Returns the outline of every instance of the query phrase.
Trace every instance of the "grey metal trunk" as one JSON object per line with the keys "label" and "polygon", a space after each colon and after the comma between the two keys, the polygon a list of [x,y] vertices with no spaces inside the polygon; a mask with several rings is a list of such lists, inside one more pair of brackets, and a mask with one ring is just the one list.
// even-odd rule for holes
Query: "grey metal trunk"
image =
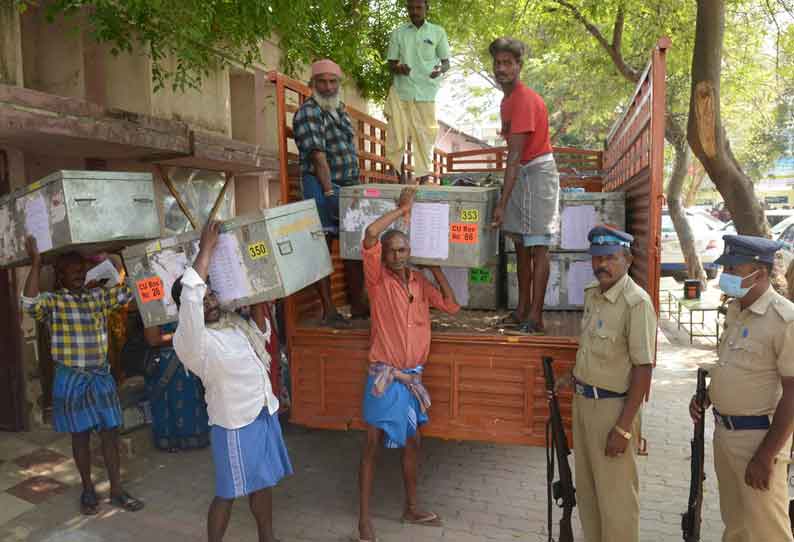
{"label": "grey metal trunk", "polygon": [[75,250],[86,253],[106,250],[111,251],[144,240],[157,238],[160,234],[160,227],[156,206],[152,176],[148,173],[92,171],[68,171],[64,169],[0,198],[0,267],[26,264],[28,260],[24,242],[27,234],[36,237],[39,249],[46,260],[59,253]]}
{"label": "grey metal trunk", "polygon": [[[314,200],[307,200],[244,215],[222,222],[222,234],[210,264],[209,285],[217,293],[222,305],[229,310],[261,302],[286,297],[332,273],[332,264]],[[196,258],[199,250],[199,232],[193,231],[173,237],[128,248],[122,253],[129,272],[128,281],[135,294],[144,323],[148,327],[178,320],[177,308],[171,296],[171,289],[174,282]]]}
{"label": "grey metal trunk", "polygon": [[[472,187],[435,186],[418,188],[415,199],[415,203],[436,203],[448,205],[448,229],[442,233],[444,242],[448,244],[448,258],[420,257],[412,255],[411,262],[415,264],[454,267],[483,267],[498,254],[498,232],[491,227],[493,209],[499,196],[499,189],[495,187]],[[404,186],[387,184],[367,184],[342,188],[340,195],[340,252],[343,259],[361,259],[361,244],[366,227],[380,216],[396,208],[397,201]],[[411,235],[410,226],[399,219],[395,226]]]}

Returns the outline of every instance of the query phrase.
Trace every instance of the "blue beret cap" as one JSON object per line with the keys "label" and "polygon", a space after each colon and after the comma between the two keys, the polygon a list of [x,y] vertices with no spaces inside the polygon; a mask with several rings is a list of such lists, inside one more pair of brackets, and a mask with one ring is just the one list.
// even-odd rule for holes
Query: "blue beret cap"
{"label": "blue beret cap", "polygon": [[714,263],[724,266],[731,266],[746,263],[752,263],[761,262],[774,264],[775,253],[784,246],[781,241],[776,241],[761,237],[745,235],[726,235],[722,237],[725,242],[724,252]]}
{"label": "blue beret cap", "polygon": [[589,253],[596,256],[613,254],[623,250],[624,247],[630,247],[634,239],[632,235],[616,229],[601,225],[591,229],[588,235],[588,239],[591,244]]}

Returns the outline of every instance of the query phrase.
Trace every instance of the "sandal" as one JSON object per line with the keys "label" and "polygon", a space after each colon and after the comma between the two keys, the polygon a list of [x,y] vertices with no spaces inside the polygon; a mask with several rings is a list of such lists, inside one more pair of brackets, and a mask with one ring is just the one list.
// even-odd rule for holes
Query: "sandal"
{"label": "sandal", "polygon": [[437,513],[430,512],[426,514],[416,518],[409,518],[404,515],[401,519],[401,522],[407,524],[440,527],[442,524],[441,518]]}
{"label": "sandal", "polygon": [[125,492],[123,492],[119,495],[111,497],[110,501],[112,505],[130,512],[135,512],[144,508],[144,503]]}
{"label": "sandal", "polygon": [[80,510],[82,515],[89,516],[97,515],[99,504],[95,491],[82,491],[80,499]]}
{"label": "sandal", "polygon": [[531,320],[527,320],[519,325],[514,329],[505,332],[506,334],[515,335],[545,335],[545,331],[542,327],[538,326],[535,322]]}
{"label": "sandal", "polygon": [[500,319],[496,323],[496,327],[516,327],[521,325],[522,323],[516,312],[512,311],[509,314]]}

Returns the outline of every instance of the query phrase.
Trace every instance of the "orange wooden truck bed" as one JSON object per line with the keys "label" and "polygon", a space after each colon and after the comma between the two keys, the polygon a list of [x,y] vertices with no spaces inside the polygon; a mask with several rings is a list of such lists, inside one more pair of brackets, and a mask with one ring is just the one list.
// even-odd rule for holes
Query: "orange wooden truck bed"
{"label": "orange wooden truck bed", "polygon": [[[424,379],[432,398],[431,420],[422,431],[426,435],[449,439],[473,440],[543,446],[547,410],[540,356],[552,356],[560,372],[569,369],[576,357],[578,325],[561,326],[561,335],[515,337],[497,333],[435,330]],[[665,55],[670,40],[661,39],[637,88],[605,140],[604,150],[595,151],[566,148],[554,148],[563,186],[584,186],[587,191],[622,191],[626,193],[627,230],[635,236],[632,277],[647,290],[658,305],[665,110]],[[368,328],[337,330],[316,326],[319,302],[312,287],[289,298],[286,303],[286,323],[292,387],[291,422],[305,426],[332,429],[363,428],[360,408],[367,368]],[[273,71],[268,76],[275,88],[278,110],[282,195],[287,193],[289,202],[300,198],[299,177],[290,120],[297,107],[310,93],[309,87]],[[396,182],[395,178],[387,176],[383,145],[388,126],[361,112],[349,109],[357,131],[362,182]],[[504,164],[505,148],[499,148],[447,154],[435,152],[436,174],[500,170]],[[344,306],[345,284],[337,249],[333,251],[335,271],[331,281],[336,302]],[[570,395],[562,394],[562,414],[570,423]]]}

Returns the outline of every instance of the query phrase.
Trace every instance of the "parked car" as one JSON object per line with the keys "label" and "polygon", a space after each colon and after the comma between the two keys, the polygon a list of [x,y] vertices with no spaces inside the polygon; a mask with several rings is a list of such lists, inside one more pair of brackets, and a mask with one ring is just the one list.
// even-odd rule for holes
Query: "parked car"
{"label": "parked car", "polygon": [[777,236],[773,235],[773,238],[785,242],[784,246],[780,251],[781,256],[784,264],[784,269],[788,269],[788,267],[794,257],[794,222],[792,222]]}
{"label": "parked car", "polygon": [[[794,210],[785,209],[779,210],[768,210],[764,212],[767,221],[770,227],[770,231],[773,238],[776,238],[786,227],[794,222]],[[735,228],[733,225],[733,221],[730,221],[725,224],[724,228],[726,232],[730,229],[730,233],[735,233]]]}
{"label": "parked car", "polygon": [[[724,230],[725,224],[698,209],[685,209],[685,213],[695,236],[695,248],[699,255],[708,278],[713,279],[717,274],[720,267],[713,263],[723,252],[724,244],[722,236],[730,232]],[[662,215],[661,248],[661,271],[663,276],[672,276],[680,280],[687,277],[687,268],[676,232],[671,218],[667,209],[663,209]]]}

